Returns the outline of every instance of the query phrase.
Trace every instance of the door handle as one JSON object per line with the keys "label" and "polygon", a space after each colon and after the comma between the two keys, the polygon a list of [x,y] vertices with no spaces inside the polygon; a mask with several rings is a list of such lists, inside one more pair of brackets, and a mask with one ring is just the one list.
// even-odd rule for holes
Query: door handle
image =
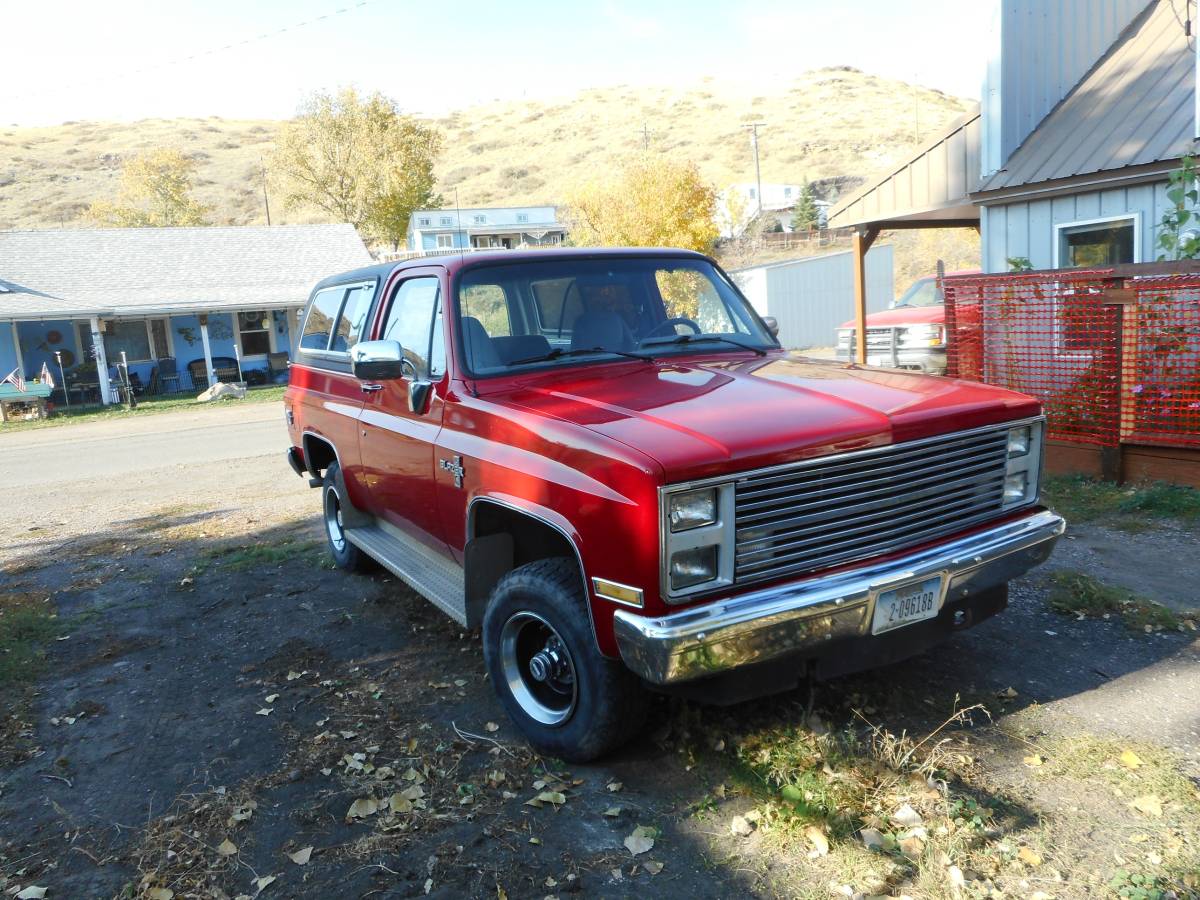
{"label": "door handle", "polygon": [[360,386],[363,393],[372,393],[380,391],[383,389],[383,385],[378,383],[362,383]]}

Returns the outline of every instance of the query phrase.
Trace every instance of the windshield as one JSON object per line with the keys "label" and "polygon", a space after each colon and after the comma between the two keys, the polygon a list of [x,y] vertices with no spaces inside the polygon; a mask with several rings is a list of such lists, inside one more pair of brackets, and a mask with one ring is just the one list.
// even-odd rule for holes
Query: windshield
{"label": "windshield", "polygon": [[892,308],[911,307],[930,307],[943,305],[942,293],[937,290],[936,277],[926,277],[918,280],[900,297],[893,302]]}
{"label": "windshield", "polygon": [[457,297],[463,347],[468,369],[475,375],[489,375],[535,367],[561,366],[631,357],[649,359],[697,351],[737,352],[749,349],[759,353],[778,346],[737,292],[711,264],[703,260],[660,258],[550,259],[467,269],[458,282]]}

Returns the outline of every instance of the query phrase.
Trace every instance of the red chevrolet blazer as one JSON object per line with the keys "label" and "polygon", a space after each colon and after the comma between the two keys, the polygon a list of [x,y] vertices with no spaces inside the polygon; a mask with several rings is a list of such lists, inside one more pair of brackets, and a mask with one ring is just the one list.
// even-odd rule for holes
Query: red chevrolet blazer
{"label": "red chevrolet blazer", "polygon": [[1008,581],[1047,558],[1065,523],[1038,503],[1044,425],[1035,399],[989,386],[800,357],[782,350],[772,332],[711,258],[687,251],[634,249],[480,253],[381,265],[327,278],[311,294],[285,400],[292,467],[320,490],[329,550],[350,571],[381,564],[466,628],[480,627],[490,680],[511,717],[538,750],[573,761],[597,757],[629,738],[643,721],[647,689],[676,691],[719,703],[790,688],[800,682],[905,658],[1005,608]]}

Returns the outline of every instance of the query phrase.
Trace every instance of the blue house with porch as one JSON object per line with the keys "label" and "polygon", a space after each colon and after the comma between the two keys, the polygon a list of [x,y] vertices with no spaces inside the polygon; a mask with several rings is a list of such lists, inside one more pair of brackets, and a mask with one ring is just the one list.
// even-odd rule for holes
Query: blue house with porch
{"label": "blue house with porch", "polygon": [[327,275],[369,264],[372,258],[351,224],[324,225],[66,230],[0,232],[0,378],[15,368],[33,380],[45,364],[58,382],[60,360],[69,385],[87,385],[101,403],[115,401],[112,368],[125,353],[131,377],[147,389],[201,391],[219,378],[231,381],[230,360],[238,362],[247,381],[266,381],[293,353],[299,333],[297,318],[314,283]]}
{"label": "blue house with porch", "polygon": [[416,210],[410,217],[407,238],[407,249],[411,252],[431,253],[486,249],[512,249],[560,244],[567,233],[565,226],[557,220],[556,206],[528,206],[524,207],[508,207]]}

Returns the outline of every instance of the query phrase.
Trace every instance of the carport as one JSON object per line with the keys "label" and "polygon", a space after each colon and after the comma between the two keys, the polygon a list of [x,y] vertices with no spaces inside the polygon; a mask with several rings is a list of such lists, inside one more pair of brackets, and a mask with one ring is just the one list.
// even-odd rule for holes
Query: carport
{"label": "carport", "polygon": [[866,254],[881,231],[894,229],[953,228],[971,227],[979,230],[980,210],[968,197],[980,178],[981,121],[979,107],[973,109],[952,124],[941,134],[923,146],[907,161],[835,205],[829,215],[829,228],[853,227],[855,332],[858,363],[866,362]]}

